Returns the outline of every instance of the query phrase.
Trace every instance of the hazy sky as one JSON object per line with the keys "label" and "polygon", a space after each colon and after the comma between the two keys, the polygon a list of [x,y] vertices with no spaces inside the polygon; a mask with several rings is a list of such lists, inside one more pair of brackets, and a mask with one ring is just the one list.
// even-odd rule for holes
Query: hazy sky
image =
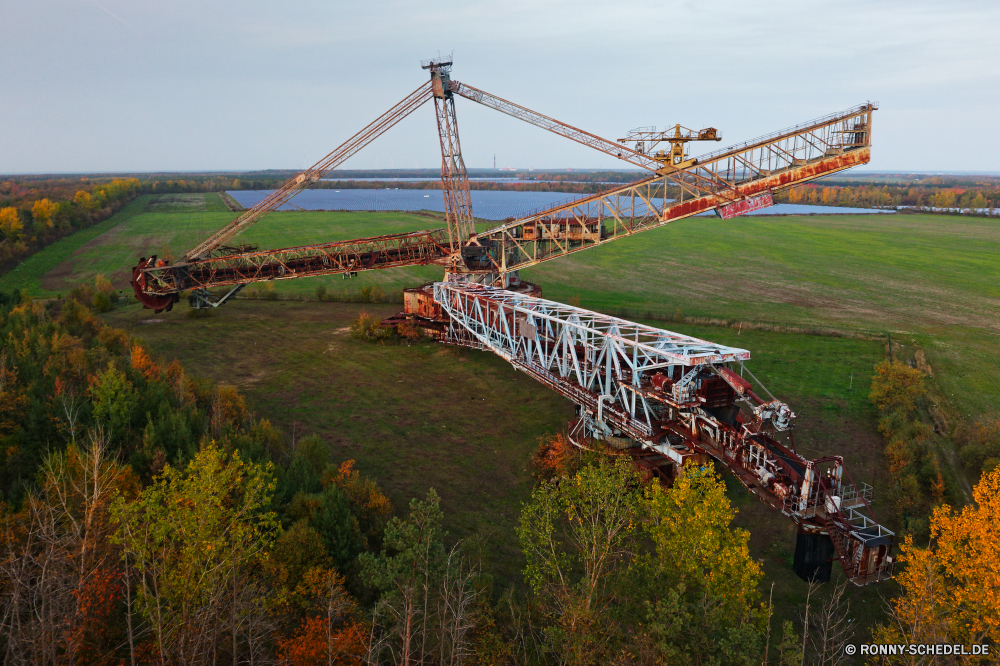
{"label": "hazy sky", "polygon": [[[422,83],[421,59],[454,52],[454,78],[613,140],[637,125],[715,126],[723,131],[724,146],[870,100],[881,102],[874,120],[872,170],[1000,170],[997,147],[1000,143],[1000,2],[989,1],[747,1],[645,2],[573,0],[315,2],[94,0],[0,0],[0,173],[51,172],[229,170],[308,167]],[[621,167],[622,163],[460,98],[456,104],[466,163],[470,167],[502,166],[523,167]],[[437,167],[441,161],[430,102],[348,162],[344,168]],[[694,148],[694,154],[721,147],[713,143]]]}

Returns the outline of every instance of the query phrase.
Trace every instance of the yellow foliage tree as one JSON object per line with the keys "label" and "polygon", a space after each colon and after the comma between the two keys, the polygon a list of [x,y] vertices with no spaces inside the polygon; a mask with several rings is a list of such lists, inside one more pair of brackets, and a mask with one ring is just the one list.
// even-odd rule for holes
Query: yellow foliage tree
{"label": "yellow foliage tree", "polygon": [[93,204],[93,199],[89,192],[82,191],[77,191],[74,197],[74,202],[86,211],[91,211]]}
{"label": "yellow foliage tree", "polygon": [[869,397],[872,402],[881,410],[888,413],[898,411],[908,413],[914,409],[916,400],[926,393],[922,372],[898,361],[883,361],[876,366],[876,373],[872,382],[872,387]]}
{"label": "yellow foliage tree", "polygon": [[17,209],[13,207],[5,207],[0,210],[0,230],[3,234],[5,239],[16,240],[20,235],[23,229],[23,225],[19,217]]}
{"label": "yellow foliage tree", "polygon": [[53,227],[53,214],[58,206],[45,197],[35,202],[32,208],[32,214],[34,219],[37,224],[41,224],[49,228]]}
{"label": "yellow foliage tree", "polygon": [[[931,543],[926,549],[915,546],[910,536],[901,547],[899,561],[904,566],[896,576],[903,593],[893,601],[890,624],[879,628],[876,633],[877,640],[888,642],[972,644],[996,643],[1000,637],[1000,536],[997,531],[1000,524],[1000,469],[994,469],[991,473],[984,475],[973,491],[974,503],[956,514],[949,505],[937,506],[931,518]],[[992,656],[981,661],[986,664]],[[972,659],[968,663],[979,663]]]}
{"label": "yellow foliage tree", "polygon": [[111,294],[114,292],[114,288],[110,281],[102,274],[97,274],[95,278],[95,291],[105,293]]}
{"label": "yellow foliage tree", "polygon": [[758,596],[757,586],[763,574],[761,566],[748,554],[749,531],[729,527],[736,513],[725,493],[725,486],[710,464],[703,467],[689,462],[683,474],[667,492],[658,485],[648,486],[644,503],[650,522],[648,533],[655,545],[659,562],[670,568],[669,577],[689,589],[704,587],[715,598],[725,602],[724,614],[731,618],[746,618],[753,612]]}

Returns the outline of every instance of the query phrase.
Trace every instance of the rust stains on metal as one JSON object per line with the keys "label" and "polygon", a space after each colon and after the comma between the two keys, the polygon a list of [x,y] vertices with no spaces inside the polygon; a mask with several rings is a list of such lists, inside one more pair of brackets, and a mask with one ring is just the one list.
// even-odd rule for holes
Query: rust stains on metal
{"label": "rust stains on metal", "polygon": [[172,265],[159,262],[155,265],[136,267],[142,273],[141,280],[132,282],[138,296],[140,291],[147,295],[170,294],[189,289],[201,289],[245,284],[268,280],[291,279],[310,276],[351,273],[359,271],[445,262],[450,254],[445,229],[432,230],[275,250],[268,250],[226,255]]}
{"label": "rust stains on metal", "polygon": [[154,255],[148,259],[140,258],[138,265],[132,268],[132,274],[131,285],[137,298],[143,305],[145,309],[152,309],[157,313],[165,310],[170,311],[174,303],[180,300],[177,293],[159,295],[147,292],[147,276],[145,272],[145,268],[167,265]]}

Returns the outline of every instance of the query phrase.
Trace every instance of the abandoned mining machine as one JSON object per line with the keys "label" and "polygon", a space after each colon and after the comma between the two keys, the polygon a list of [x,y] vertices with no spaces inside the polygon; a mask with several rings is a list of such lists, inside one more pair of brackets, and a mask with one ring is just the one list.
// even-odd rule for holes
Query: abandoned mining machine
{"label": "abandoned mining machine", "polygon": [[[408,322],[445,343],[492,352],[577,405],[577,417],[569,424],[569,437],[580,447],[600,439],[630,457],[644,474],[669,484],[687,461],[715,461],[729,469],[748,491],[799,526],[793,569],[804,579],[829,580],[833,559],[839,559],[848,578],[860,587],[892,576],[894,534],[878,523],[871,509],[872,487],[852,480],[839,455],[808,459],[796,452],[792,436],[795,413],[757,381],[746,366],[751,352],[543,299],[539,287],[519,279],[519,270],[710,211],[726,219],[771,205],[776,191],[869,162],[874,104],[868,103],[693,158],[687,153],[688,142],[721,140],[716,128],[692,130],[676,125],[663,132],[641,127],[618,141],[607,140],[453,79],[450,57],[422,62],[430,79],[313,166],[299,174],[171,265],[155,256],[141,259],[131,275],[135,294],[147,309],[169,310],[185,290],[193,307],[218,307],[249,283],[435,263],[444,268],[444,280],[404,291],[404,312],[385,320],[386,327]],[[272,250],[229,244],[234,237],[341,164],[431,99],[434,105],[442,157],[441,180],[445,206],[446,228]],[[617,158],[649,173],[632,182],[477,231],[459,137],[455,100],[460,98],[481,104]]]}

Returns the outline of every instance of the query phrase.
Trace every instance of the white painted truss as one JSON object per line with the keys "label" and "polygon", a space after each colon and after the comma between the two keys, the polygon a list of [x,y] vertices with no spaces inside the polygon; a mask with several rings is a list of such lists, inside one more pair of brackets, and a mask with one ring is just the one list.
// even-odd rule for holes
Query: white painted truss
{"label": "white painted truss", "polygon": [[[439,282],[434,285],[434,298],[450,319],[449,338],[489,349],[539,381],[567,396],[596,417],[595,424],[613,426],[639,441],[648,441],[653,433],[653,423],[662,404],[654,408],[642,383],[643,374],[683,366],[686,378],[702,366],[744,361],[750,358],[749,351],[719,344],[540,298],[468,282]],[[678,384],[681,389],[686,382],[682,379]]]}

